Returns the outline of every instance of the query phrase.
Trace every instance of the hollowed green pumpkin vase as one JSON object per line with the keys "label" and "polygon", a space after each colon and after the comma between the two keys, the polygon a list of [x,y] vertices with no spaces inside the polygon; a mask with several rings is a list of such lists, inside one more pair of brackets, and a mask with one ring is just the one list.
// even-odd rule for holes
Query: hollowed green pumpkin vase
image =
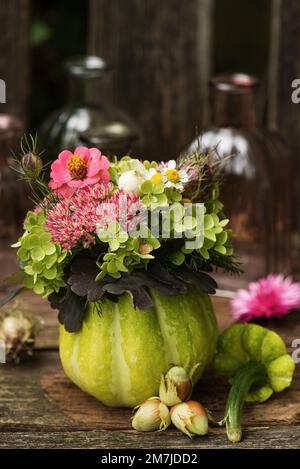
{"label": "hollowed green pumpkin vase", "polygon": [[117,304],[105,298],[99,305],[89,303],[81,330],[74,333],[67,332],[64,327],[60,325],[60,356],[64,370],[69,378],[84,391],[90,394],[106,405],[116,407],[134,407],[150,397],[158,394],[160,375],[167,372],[171,365],[179,365],[185,367],[188,372],[197,364],[194,380],[197,381],[205,368],[213,357],[216,347],[218,331],[217,324],[210,298],[196,289],[190,289],[186,295],[166,297],[159,294],[154,290],[150,291],[154,305],[150,310],[144,311],[134,308],[130,294],[124,293]]}

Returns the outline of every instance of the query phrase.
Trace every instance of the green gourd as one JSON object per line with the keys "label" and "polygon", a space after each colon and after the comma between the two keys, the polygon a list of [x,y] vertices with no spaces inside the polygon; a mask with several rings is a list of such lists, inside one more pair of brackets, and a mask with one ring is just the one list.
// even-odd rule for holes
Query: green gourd
{"label": "green gourd", "polygon": [[108,406],[121,407],[133,407],[140,404],[148,398],[158,394],[161,375],[167,372],[171,365],[183,366],[190,373],[194,368],[193,381],[197,381],[206,367],[214,356],[218,334],[217,324],[209,296],[194,288],[189,290],[187,294],[170,297],[162,296],[155,290],[149,289],[155,306],[145,312],[135,308],[129,293],[121,295],[117,304],[106,298],[97,303],[89,303],[81,330],[77,332],[69,333],[60,325],[60,356],[65,372],[72,381],[84,391],[90,394]]}

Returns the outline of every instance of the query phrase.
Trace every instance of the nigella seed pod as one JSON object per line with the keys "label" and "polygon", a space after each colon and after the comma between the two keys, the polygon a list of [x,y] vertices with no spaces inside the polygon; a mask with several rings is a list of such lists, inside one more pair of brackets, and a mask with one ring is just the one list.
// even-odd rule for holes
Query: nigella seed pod
{"label": "nigella seed pod", "polygon": [[168,371],[166,375],[161,377],[159,392],[159,396],[162,402],[168,406],[171,407],[177,404],[186,400],[190,397],[193,388],[191,379],[184,368],[178,366],[174,366]]}
{"label": "nigella seed pod", "polygon": [[43,166],[43,164],[41,158],[36,154],[32,152],[30,152],[22,156],[22,166],[24,173],[29,175],[32,177],[38,177],[42,170]]}
{"label": "nigella seed pod", "polygon": [[132,426],[135,430],[140,431],[148,432],[153,431],[163,431],[170,425],[171,421],[170,414],[169,410],[166,405],[161,402],[159,398],[155,397],[147,400],[144,403],[137,407],[137,410],[132,420]]}
{"label": "nigella seed pod", "polygon": [[196,401],[190,400],[190,401],[178,404],[172,407],[170,412],[171,416],[171,421],[178,429],[191,438],[192,436],[197,435],[206,435],[208,432],[208,417],[206,412],[204,408],[201,404]]}

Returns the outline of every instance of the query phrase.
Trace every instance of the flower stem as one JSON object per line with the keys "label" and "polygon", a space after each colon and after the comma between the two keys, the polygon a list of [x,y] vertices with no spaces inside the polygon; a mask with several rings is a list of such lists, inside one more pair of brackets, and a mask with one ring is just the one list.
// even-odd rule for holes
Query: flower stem
{"label": "flower stem", "polygon": [[259,363],[250,363],[238,372],[234,378],[232,384],[228,397],[226,407],[225,418],[227,434],[229,440],[234,443],[240,441],[242,436],[241,421],[241,413],[245,398],[252,385],[265,379],[265,368],[263,364]]}

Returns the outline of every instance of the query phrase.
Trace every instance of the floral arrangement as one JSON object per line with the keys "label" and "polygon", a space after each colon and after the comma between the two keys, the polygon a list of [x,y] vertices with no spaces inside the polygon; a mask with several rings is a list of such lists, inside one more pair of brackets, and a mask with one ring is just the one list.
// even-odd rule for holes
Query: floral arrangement
{"label": "floral arrangement", "polygon": [[48,298],[52,306],[59,309],[59,320],[69,332],[80,330],[87,302],[97,302],[104,296],[116,302],[125,291],[130,292],[135,306],[144,310],[152,307],[152,300],[146,289],[150,287],[168,296],[186,293],[189,284],[196,283],[205,293],[215,293],[216,283],[208,273],[219,267],[231,272],[239,272],[239,266],[234,257],[230,242],[231,232],[227,227],[228,221],[223,212],[223,206],[219,198],[218,161],[210,162],[210,155],[197,152],[187,155],[178,162],[172,160],[165,162],[143,161],[127,156],[111,162],[96,148],[77,147],[74,152],[65,149],[51,165],[50,182],[45,182],[46,169],[36,148],[36,141],[32,140],[32,146],[28,140],[16,160],[20,175],[30,183],[36,207],[27,214],[24,224],[24,233],[15,245],[20,260],[21,272],[16,276],[17,282]]}
{"label": "floral arrangement", "polygon": [[[210,273],[219,268],[234,274],[241,271],[231,245],[231,234],[219,195],[219,160],[212,159],[210,153],[195,152],[167,162],[144,161],[127,156],[111,161],[96,148],[77,147],[74,152],[65,149],[51,165],[49,182],[46,178],[47,170],[36,148],[36,140],[25,138],[15,162],[21,177],[29,182],[36,207],[26,215],[23,234],[15,245],[20,261],[20,270],[11,280],[19,285],[9,296],[8,300],[25,287],[49,299],[51,306],[59,310],[60,332],[60,357],[66,373],[76,384],[107,405],[136,407],[131,426],[139,431],[165,430],[171,423],[189,437],[207,434],[210,421],[226,427],[229,440],[236,443],[242,438],[241,413],[244,401],[264,402],[274,393],[280,392],[291,385],[295,365],[281,338],[274,332],[254,324],[234,324],[219,336],[212,306],[207,294],[214,294],[217,286]],[[300,288],[288,278],[271,275],[238,292],[232,303],[235,319],[245,321],[262,316],[282,315],[299,304]],[[215,371],[228,379],[231,385],[223,421],[215,422],[209,411],[198,402],[190,399],[195,384],[206,366],[212,359]],[[13,321],[3,316],[0,320],[0,335],[11,333],[11,351],[16,355],[16,347],[31,353],[37,325],[30,326],[29,318],[17,315]]]}

